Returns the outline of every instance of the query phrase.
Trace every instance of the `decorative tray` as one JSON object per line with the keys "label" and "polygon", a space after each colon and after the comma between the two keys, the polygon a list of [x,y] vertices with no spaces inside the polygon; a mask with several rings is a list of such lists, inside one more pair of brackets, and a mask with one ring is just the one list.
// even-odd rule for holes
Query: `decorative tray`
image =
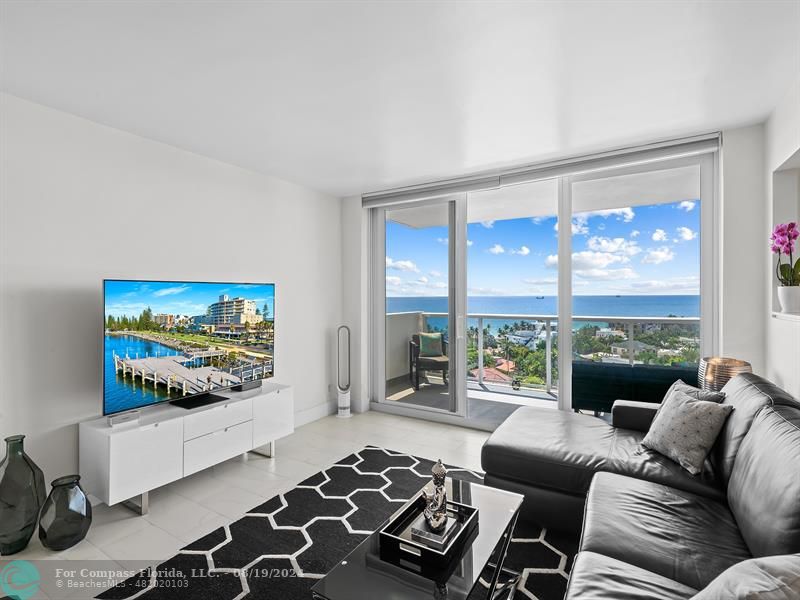
{"label": "decorative tray", "polygon": [[381,559],[432,579],[437,579],[457,563],[474,540],[478,532],[478,508],[447,500],[448,522],[444,532],[440,535],[434,534],[427,529],[423,514],[425,499],[420,491],[402,508],[395,514],[379,532],[379,554]]}

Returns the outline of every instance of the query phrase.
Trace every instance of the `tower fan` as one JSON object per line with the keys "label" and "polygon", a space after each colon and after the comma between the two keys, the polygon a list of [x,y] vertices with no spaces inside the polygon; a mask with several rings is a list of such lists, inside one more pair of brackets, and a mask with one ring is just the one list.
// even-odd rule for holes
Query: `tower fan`
{"label": "tower fan", "polygon": [[337,380],[338,402],[338,412],[337,416],[340,418],[349,418],[351,415],[350,403],[351,405],[350,390],[351,385],[350,368],[351,353],[350,350],[350,330],[348,326],[342,324],[337,331]]}

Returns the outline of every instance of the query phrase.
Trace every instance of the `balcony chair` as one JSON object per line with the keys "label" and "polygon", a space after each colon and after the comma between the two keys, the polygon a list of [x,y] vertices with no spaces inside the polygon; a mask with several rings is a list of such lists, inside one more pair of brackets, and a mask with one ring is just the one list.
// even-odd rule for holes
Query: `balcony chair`
{"label": "balcony chair", "polygon": [[416,391],[420,390],[420,372],[429,371],[441,371],[445,386],[448,384],[449,358],[447,354],[448,350],[448,343],[442,336],[442,348],[443,354],[436,356],[420,356],[420,338],[419,334],[414,334],[409,344],[409,377],[413,384]]}

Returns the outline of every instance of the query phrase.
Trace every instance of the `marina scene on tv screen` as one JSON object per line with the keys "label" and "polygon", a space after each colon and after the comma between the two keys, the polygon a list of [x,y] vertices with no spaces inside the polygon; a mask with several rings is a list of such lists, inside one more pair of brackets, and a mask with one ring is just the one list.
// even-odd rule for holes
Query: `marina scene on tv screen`
{"label": "marina scene on tv screen", "polygon": [[230,387],[245,382],[272,377],[274,370],[274,284],[105,280],[104,285],[104,415]]}

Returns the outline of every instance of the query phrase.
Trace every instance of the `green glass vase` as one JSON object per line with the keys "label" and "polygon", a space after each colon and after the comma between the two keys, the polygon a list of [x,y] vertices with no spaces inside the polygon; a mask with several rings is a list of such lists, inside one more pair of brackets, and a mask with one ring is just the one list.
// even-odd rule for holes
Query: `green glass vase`
{"label": "green glass vase", "polygon": [[43,472],[25,452],[23,446],[24,434],[5,438],[6,446],[6,456],[0,464],[0,555],[9,555],[24,550],[36,528],[40,509],[46,498],[46,493]]}
{"label": "green glass vase", "polygon": [[39,537],[43,546],[52,550],[64,550],[73,546],[84,539],[91,524],[92,518],[92,506],[79,483],[80,476],[76,474],[62,477],[52,481],[52,489],[42,508],[39,523]]}

